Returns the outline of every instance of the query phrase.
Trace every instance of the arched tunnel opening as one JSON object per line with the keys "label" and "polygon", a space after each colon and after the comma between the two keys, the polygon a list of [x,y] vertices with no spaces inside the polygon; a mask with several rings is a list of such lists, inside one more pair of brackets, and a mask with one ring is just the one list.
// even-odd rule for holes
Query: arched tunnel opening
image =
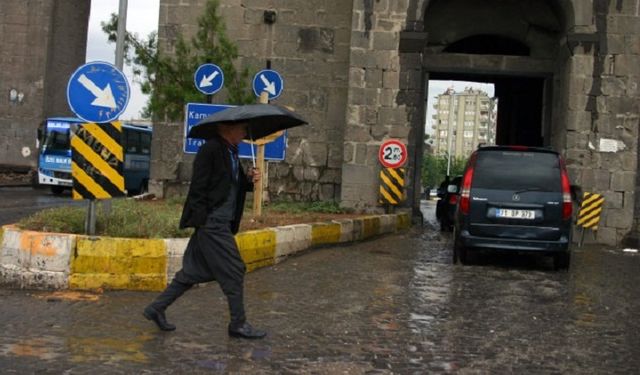
{"label": "arched tunnel opening", "polygon": [[[429,80],[461,81],[494,84],[494,96],[497,100],[497,117],[495,143],[501,145],[544,146],[550,143],[545,138],[543,122],[544,108],[544,89],[545,77],[506,76],[457,73],[434,72],[429,74]],[[429,92],[429,96],[437,95],[438,93]]]}

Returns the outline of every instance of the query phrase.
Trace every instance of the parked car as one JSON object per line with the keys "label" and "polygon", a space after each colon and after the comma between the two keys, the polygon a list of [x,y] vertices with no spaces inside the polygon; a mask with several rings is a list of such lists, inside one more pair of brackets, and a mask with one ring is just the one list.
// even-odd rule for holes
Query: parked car
{"label": "parked car", "polygon": [[452,231],[453,228],[454,218],[456,207],[458,201],[460,185],[463,176],[457,176],[449,181],[445,180],[443,184],[443,188],[438,193],[439,200],[436,205],[436,217],[440,224],[440,229],[443,231]]}
{"label": "parked car", "polygon": [[467,263],[469,253],[479,249],[530,252],[536,252],[552,255],[556,269],[567,269],[570,265],[570,252],[572,213],[571,187],[563,159],[558,153],[548,149],[517,146],[491,146],[479,148],[471,155],[463,175],[460,196],[454,222],[454,262]]}

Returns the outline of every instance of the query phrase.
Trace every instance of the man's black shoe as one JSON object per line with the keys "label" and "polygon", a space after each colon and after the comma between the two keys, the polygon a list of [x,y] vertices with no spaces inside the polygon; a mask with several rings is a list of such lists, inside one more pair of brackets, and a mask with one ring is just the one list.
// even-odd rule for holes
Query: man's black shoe
{"label": "man's black shoe", "polygon": [[160,312],[151,306],[147,306],[144,310],[143,314],[146,319],[151,320],[156,323],[159,329],[165,331],[172,331],[176,329],[176,326],[167,322],[164,312]]}
{"label": "man's black shoe", "polygon": [[245,322],[241,326],[237,327],[232,327],[230,324],[228,330],[229,336],[238,338],[253,339],[259,339],[264,338],[267,334],[265,331],[259,330],[252,327],[249,323]]}

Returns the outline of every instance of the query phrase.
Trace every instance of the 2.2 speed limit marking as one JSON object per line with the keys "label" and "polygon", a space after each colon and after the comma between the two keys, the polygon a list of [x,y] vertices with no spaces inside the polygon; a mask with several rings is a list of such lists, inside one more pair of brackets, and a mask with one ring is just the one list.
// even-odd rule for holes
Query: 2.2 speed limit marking
{"label": "2.2 speed limit marking", "polygon": [[379,160],[382,165],[387,168],[397,168],[402,166],[406,163],[407,159],[407,150],[405,145],[399,141],[393,139],[385,141],[380,147],[379,154]]}

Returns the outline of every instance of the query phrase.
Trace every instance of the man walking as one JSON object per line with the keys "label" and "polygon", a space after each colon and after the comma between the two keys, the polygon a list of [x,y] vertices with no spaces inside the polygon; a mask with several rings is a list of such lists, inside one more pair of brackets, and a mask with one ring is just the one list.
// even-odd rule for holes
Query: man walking
{"label": "man walking", "polygon": [[246,267],[240,256],[234,237],[238,230],[243,211],[246,192],[253,189],[253,183],[259,180],[259,172],[253,168],[246,176],[239,163],[238,156],[238,146],[247,133],[247,123],[217,123],[217,135],[201,146],[194,160],[192,179],[180,222],[180,228],[194,227],[195,231],[191,237],[184,255],[182,269],[178,271],[169,285],[155,300],[144,309],[143,315],[148,319],[154,321],[161,330],[170,331],[175,330],[175,326],[166,320],[165,309],[195,284],[213,281],[217,281],[227,298],[230,312],[230,322],[228,328],[228,334],[233,337],[256,339],[266,337],[266,332],[253,328],[246,320],[243,299],[243,284]]}

